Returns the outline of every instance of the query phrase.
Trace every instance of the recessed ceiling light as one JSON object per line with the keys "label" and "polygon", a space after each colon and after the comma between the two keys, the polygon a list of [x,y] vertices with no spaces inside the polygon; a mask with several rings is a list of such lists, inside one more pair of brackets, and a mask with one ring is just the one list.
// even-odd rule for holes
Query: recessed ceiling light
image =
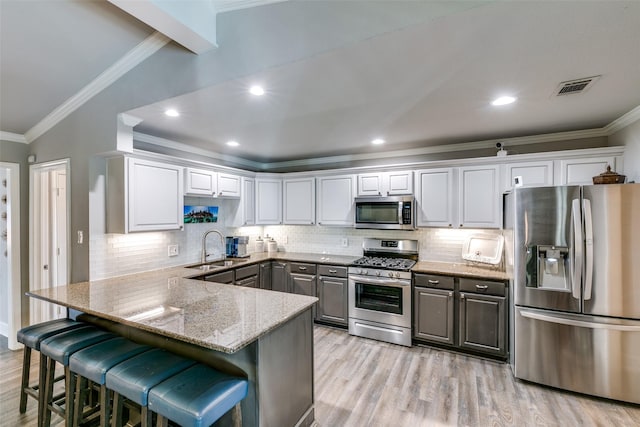
{"label": "recessed ceiling light", "polygon": [[176,117],[180,116],[180,114],[177,110],[173,109],[167,109],[164,114],[170,117]]}
{"label": "recessed ceiling light", "polygon": [[230,146],[231,147],[236,147],[240,145],[237,141],[231,140],[227,142],[226,141],[226,145]]}
{"label": "recessed ceiling light", "polygon": [[376,145],[380,145],[385,143],[385,140],[380,138],[376,138],[371,141],[372,144]]}
{"label": "recessed ceiling light", "polygon": [[261,86],[255,85],[249,89],[249,91],[250,93],[256,96],[260,96],[264,95],[265,91],[264,90]]}
{"label": "recessed ceiling light", "polygon": [[517,98],[509,96],[504,96],[497,98],[490,103],[494,106],[498,106],[507,105],[512,103],[516,101]]}

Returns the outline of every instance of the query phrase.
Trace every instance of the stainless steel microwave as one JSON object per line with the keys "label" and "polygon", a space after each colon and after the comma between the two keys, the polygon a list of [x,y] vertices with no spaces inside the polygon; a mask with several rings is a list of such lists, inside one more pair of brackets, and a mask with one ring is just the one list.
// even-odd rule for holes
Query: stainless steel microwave
{"label": "stainless steel microwave", "polygon": [[391,196],[387,197],[361,197],[355,198],[355,228],[377,229],[398,230],[411,230],[415,229],[415,198],[412,196]]}

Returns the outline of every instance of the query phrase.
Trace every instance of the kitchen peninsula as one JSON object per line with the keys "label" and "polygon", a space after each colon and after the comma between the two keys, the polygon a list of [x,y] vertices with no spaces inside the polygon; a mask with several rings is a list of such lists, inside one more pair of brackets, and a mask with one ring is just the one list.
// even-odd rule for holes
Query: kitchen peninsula
{"label": "kitchen peninsula", "polygon": [[254,426],[277,426],[310,425],[314,422],[313,333],[312,305],[318,300],[313,297],[193,280],[194,270],[178,267],[96,281],[86,282],[29,292],[28,296],[64,306],[88,314],[98,324],[137,342],[154,345],[211,365],[222,371],[248,376],[249,381],[249,394],[242,404],[243,424]]}

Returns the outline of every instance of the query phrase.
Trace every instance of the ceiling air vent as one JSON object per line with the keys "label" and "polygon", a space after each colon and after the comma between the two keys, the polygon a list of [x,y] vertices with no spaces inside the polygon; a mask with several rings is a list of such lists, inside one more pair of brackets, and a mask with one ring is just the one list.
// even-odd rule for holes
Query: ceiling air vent
{"label": "ceiling air vent", "polygon": [[569,81],[561,82],[558,86],[555,92],[555,95],[558,96],[574,94],[582,93],[592,86],[593,84],[600,76],[595,76],[593,77],[583,78]]}

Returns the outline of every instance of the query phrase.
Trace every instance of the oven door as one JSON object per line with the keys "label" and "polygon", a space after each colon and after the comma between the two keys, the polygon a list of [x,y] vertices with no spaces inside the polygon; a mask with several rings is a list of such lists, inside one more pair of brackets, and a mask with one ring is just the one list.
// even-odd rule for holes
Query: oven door
{"label": "oven door", "polygon": [[349,318],[364,320],[407,328],[411,327],[411,280],[385,278],[381,279],[355,275],[349,275]]}

